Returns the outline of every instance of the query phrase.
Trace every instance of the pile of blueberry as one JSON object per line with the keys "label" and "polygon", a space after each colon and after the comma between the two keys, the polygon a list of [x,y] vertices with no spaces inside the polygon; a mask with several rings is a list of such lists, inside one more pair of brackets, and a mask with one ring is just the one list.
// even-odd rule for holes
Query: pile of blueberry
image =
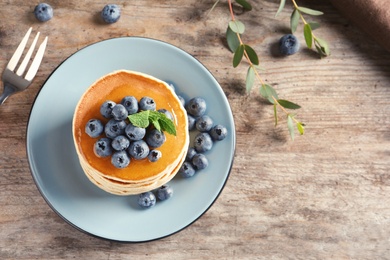
{"label": "pile of blueberry", "polygon": [[[151,110],[156,110],[156,102],[151,98],[146,96],[141,98],[139,102],[134,96],[126,96],[117,104],[110,100],[105,101],[100,108],[101,115],[108,120],[105,124],[100,119],[90,119],[85,126],[85,131],[90,137],[95,138],[101,137],[94,143],[94,153],[99,157],[106,157],[111,156],[111,163],[117,168],[125,168],[130,164],[131,158],[138,160],[147,158],[151,162],[156,162],[161,158],[162,154],[157,148],[164,144],[166,138],[164,132],[153,128],[143,128],[135,126],[127,120],[128,116],[136,113],[140,111]],[[157,110],[165,114],[168,118],[172,119],[171,113],[164,109]]]}

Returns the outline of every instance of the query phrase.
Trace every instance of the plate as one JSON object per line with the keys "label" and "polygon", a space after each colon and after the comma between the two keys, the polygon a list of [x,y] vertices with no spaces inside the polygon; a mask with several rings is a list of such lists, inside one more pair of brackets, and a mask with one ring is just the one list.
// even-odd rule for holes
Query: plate
{"label": "plate", "polygon": [[[221,87],[209,71],[191,55],[172,45],[158,40],[136,37],[125,37],[111,39],[92,44],[74,53],[55,69],[46,81],[35,99],[29,118],[27,130],[27,154],[33,178],[40,192],[50,207],[67,222],[78,229],[96,237],[123,242],[143,242],[166,237],[184,229],[202,216],[213,204],[221,192],[228,178],[232,166],[235,149],[235,130],[233,116],[227,99]],[[206,153],[210,163],[208,168],[198,172],[195,176],[185,179],[178,175],[169,183],[174,191],[173,197],[166,201],[159,202],[152,208],[144,210],[137,205],[136,196],[118,196],[110,194],[98,188],[90,182],[84,174],[79,163],[74,146],[72,135],[72,120],[74,111],[78,101],[86,89],[99,78],[109,73],[120,69],[124,69],[142,72],[174,84],[177,93],[187,99],[197,96],[203,97],[208,104],[207,113],[218,123],[226,126],[229,134],[226,139],[215,144],[212,150]]]}

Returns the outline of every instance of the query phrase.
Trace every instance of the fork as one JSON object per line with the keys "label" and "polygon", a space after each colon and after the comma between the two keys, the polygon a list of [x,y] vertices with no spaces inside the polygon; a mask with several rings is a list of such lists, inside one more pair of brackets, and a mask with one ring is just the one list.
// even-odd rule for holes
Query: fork
{"label": "fork", "polygon": [[17,48],[2,74],[3,88],[3,92],[0,98],[0,106],[11,95],[24,90],[30,85],[37,72],[43,57],[47,43],[48,37],[46,36],[44,40],[40,45],[32,62],[26,74],[25,71],[29,62],[40,34],[40,32],[37,33],[32,43],[23,60],[17,70],[15,70],[21,57],[23,53],[32,30],[30,27],[29,29]]}

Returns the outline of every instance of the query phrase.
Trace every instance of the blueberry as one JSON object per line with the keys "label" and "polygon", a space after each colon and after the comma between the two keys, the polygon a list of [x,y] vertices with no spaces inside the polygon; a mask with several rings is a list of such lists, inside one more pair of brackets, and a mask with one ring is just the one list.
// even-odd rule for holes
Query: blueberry
{"label": "blueberry", "polygon": [[182,177],[187,178],[192,177],[196,172],[194,168],[190,162],[184,162],[181,167],[180,166],[179,173],[180,173]]}
{"label": "blueberry", "polygon": [[137,99],[133,96],[127,96],[122,99],[121,103],[127,110],[129,115],[134,114],[138,112],[138,103]]}
{"label": "blueberry", "polygon": [[185,106],[185,100],[182,96],[178,95],[177,96],[180,102],[183,106],[184,108]]}
{"label": "blueberry", "polygon": [[130,163],[130,159],[126,151],[118,151],[114,153],[111,158],[111,162],[116,168],[120,168],[121,169],[127,167]]}
{"label": "blueberry", "polygon": [[115,4],[108,4],[106,5],[105,5],[101,13],[101,16],[106,23],[114,23],[118,21],[120,17],[121,14],[119,6]]}
{"label": "blueberry", "polygon": [[188,123],[188,130],[191,131],[194,129],[195,129],[195,124],[196,120],[193,116],[189,115],[187,115]]}
{"label": "blueberry", "polygon": [[35,5],[34,14],[36,18],[36,19],[42,22],[45,22],[49,20],[53,17],[53,9],[49,4],[45,3],[39,3],[36,7]]}
{"label": "blueberry", "polygon": [[281,54],[284,55],[290,55],[294,54],[299,50],[300,46],[300,44],[298,40],[295,36],[291,34],[287,34],[280,38],[279,43],[279,49]]}
{"label": "blueberry", "polygon": [[207,132],[211,129],[213,125],[213,121],[212,118],[207,115],[204,115],[196,119],[195,126],[198,131],[203,132]]}
{"label": "blueberry", "polygon": [[210,135],[214,141],[220,141],[226,138],[227,134],[227,130],[225,126],[221,125],[214,125],[209,132]]}
{"label": "blueberry", "polygon": [[119,121],[121,120],[125,120],[128,116],[128,112],[126,108],[121,104],[117,104],[113,107],[112,112],[112,116],[115,120]]}
{"label": "blueberry", "polygon": [[190,147],[187,152],[186,156],[186,160],[189,161],[191,161],[194,155],[198,154],[197,153],[195,149],[196,148]]}
{"label": "blueberry", "polygon": [[145,140],[148,145],[153,148],[157,148],[159,147],[165,142],[166,138],[164,132],[161,132],[156,129],[149,130],[146,134]]}
{"label": "blueberry", "polygon": [[212,148],[213,144],[213,142],[211,136],[207,133],[200,133],[195,136],[194,143],[195,150],[200,153],[208,151]]}
{"label": "blueberry", "polygon": [[170,186],[166,185],[164,185],[157,189],[157,198],[161,201],[167,200],[167,199],[171,198],[173,194],[173,190]]}
{"label": "blueberry", "polygon": [[102,138],[95,142],[94,147],[94,152],[96,156],[101,157],[106,157],[111,155],[113,151],[112,148],[111,144],[111,140],[108,138]]}
{"label": "blueberry", "polygon": [[206,102],[203,98],[197,97],[196,97],[189,100],[186,108],[188,113],[193,116],[196,117],[202,116],[205,112],[207,107]]}
{"label": "blueberry", "polygon": [[153,149],[152,151],[151,149],[148,155],[148,160],[151,162],[155,162],[159,160],[162,156],[162,155],[161,151]]}
{"label": "blueberry", "polygon": [[100,120],[96,119],[90,119],[87,123],[85,129],[85,131],[90,137],[95,138],[102,134],[104,130],[104,126],[102,122]]}
{"label": "blueberry", "polygon": [[119,135],[123,135],[125,131],[126,125],[125,121],[118,121],[114,119],[111,119],[106,123],[104,131],[107,137],[112,138],[114,138]]}
{"label": "blueberry", "polygon": [[146,129],[144,128],[134,126],[132,123],[130,123],[126,126],[125,131],[125,133],[128,138],[133,141],[135,141],[143,139],[145,135],[146,131]]}
{"label": "blueberry", "polygon": [[130,141],[126,136],[122,135],[118,135],[112,140],[111,144],[113,148],[117,151],[122,151],[126,150],[129,146],[130,145]]}
{"label": "blueberry", "polygon": [[192,159],[192,164],[195,168],[196,170],[200,170],[204,169],[209,165],[207,157],[203,154],[196,154]]}
{"label": "blueberry", "polygon": [[165,116],[169,119],[173,121],[174,119],[172,115],[168,110],[164,109],[159,109],[158,112],[165,114]]}
{"label": "blueberry", "polygon": [[146,142],[142,140],[137,140],[139,141],[132,142],[129,147],[128,150],[129,155],[135,159],[140,160],[146,158],[149,154],[150,149],[149,148]]}
{"label": "blueberry", "polygon": [[156,203],[156,199],[155,195],[151,192],[150,191],[148,192],[142,193],[138,196],[138,200],[137,201],[139,206],[146,209],[146,208],[150,208],[154,206]]}
{"label": "blueberry", "polygon": [[139,109],[142,110],[156,110],[156,104],[152,97],[142,97],[139,103]]}
{"label": "blueberry", "polygon": [[115,102],[108,100],[101,105],[100,110],[101,115],[106,118],[111,118],[112,116],[112,110],[116,104]]}

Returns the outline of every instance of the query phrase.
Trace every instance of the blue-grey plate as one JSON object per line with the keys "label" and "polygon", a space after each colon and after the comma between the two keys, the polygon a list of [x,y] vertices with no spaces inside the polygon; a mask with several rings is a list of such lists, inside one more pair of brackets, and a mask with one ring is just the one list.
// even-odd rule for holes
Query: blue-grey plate
{"label": "blue-grey plate", "polygon": [[[180,231],[195,221],[211,207],[221,192],[228,178],[233,162],[235,147],[235,130],[233,116],[227,99],[219,84],[207,69],[193,57],[179,48],[157,40],[134,37],[124,37],[102,41],[83,48],[64,61],[48,78],[37,96],[31,111],[27,131],[27,153],[33,178],[40,192],[51,208],[66,221],[78,229],[94,236],[111,240],[129,242],[141,242],[162,238]],[[215,144],[212,150],[206,154],[210,162],[209,167],[197,173],[194,177],[186,179],[178,175],[169,183],[174,189],[174,196],[167,201],[159,202],[152,208],[143,210],[138,207],[135,196],[117,196],[109,194],[93,185],[84,174],[79,164],[72,137],[72,119],[76,104],[85,90],[101,76],[120,69],[124,69],[142,72],[172,83],[176,88],[177,93],[187,99],[197,96],[204,97],[208,104],[207,113],[217,123],[225,125],[229,131],[226,139]]]}

